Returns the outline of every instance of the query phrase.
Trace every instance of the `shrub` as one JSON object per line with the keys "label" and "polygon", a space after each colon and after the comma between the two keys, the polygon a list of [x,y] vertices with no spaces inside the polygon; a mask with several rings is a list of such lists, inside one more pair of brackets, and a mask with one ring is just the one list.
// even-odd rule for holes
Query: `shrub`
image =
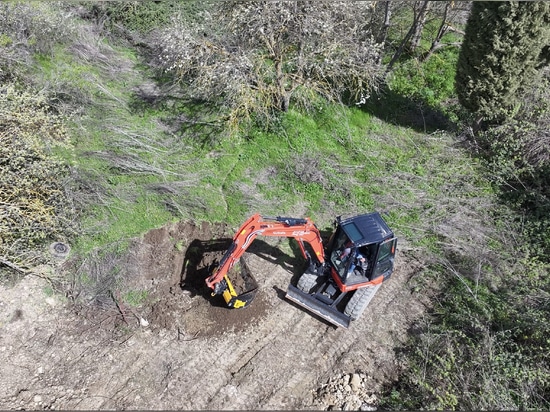
{"label": "shrub", "polygon": [[549,73],[546,73],[546,77],[542,76],[535,87],[529,89],[524,93],[522,106],[514,116],[499,126],[490,128],[477,137],[488,163],[495,183],[501,187],[503,199],[520,211],[526,228],[531,232],[531,248],[536,249],[538,255],[547,259],[550,254],[550,218],[548,218],[550,211],[550,89]]}
{"label": "shrub", "polygon": [[52,147],[67,144],[68,138],[61,118],[48,112],[44,97],[38,94],[18,90],[13,84],[0,86],[0,217],[0,257],[16,265],[26,267],[39,262],[44,258],[37,248],[41,243],[49,238],[61,237],[69,225],[68,215],[70,210],[64,190],[63,180],[67,173],[67,167],[51,155]]}
{"label": "shrub", "polygon": [[359,101],[379,85],[381,45],[376,43],[365,21],[372,13],[372,5],[362,2],[291,2],[262,2],[246,3],[238,2],[221,2],[197,24],[191,24],[187,21],[178,20],[159,34],[156,64],[161,71],[183,85],[188,99],[215,104],[225,116],[225,122],[235,130],[247,121],[259,118],[264,124],[278,119],[280,112],[286,112],[292,107],[314,110],[312,103],[320,96],[328,101],[340,101],[344,95],[354,102]]}
{"label": "shrub", "polygon": [[167,23],[174,7],[174,3],[170,2],[157,2],[149,1],[145,2],[139,1],[124,1],[120,2],[114,2],[96,3],[92,4],[91,9],[92,13],[105,23],[108,28],[115,29],[117,25],[122,25],[124,28],[142,33],[146,33]]}
{"label": "shrub", "polygon": [[68,15],[63,13],[58,4],[45,2],[1,2],[0,7],[0,80],[8,80],[18,77],[21,73],[17,70],[20,66],[30,65],[34,53],[41,53],[46,54],[51,53],[56,44],[71,39],[74,35],[74,27]]}
{"label": "shrub", "polygon": [[525,88],[530,86],[536,72],[541,65],[545,64],[545,55],[550,35],[548,23],[550,16],[550,6],[544,2],[503,2],[479,1],[473,3],[457,65],[456,88],[460,103],[472,113],[494,124],[501,124],[512,114],[516,106],[521,103]]}
{"label": "shrub", "polygon": [[445,104],[455,95],[454,88],[454,78],[456,62],[458,57],[458,51],[454,48],[435,53],[430,59],[422,62],[415,58],[412,58],[398,65],[391,74],[388,80],[388,85],[392,91],[417,103],[421,103],[434,110],[438,110],[452,114],[446,109]]}
{"label": "shrub", "polygon": [[0,43],[0,47],[23,47],[32,52],[47,53],[51,52],[56,43],[66,41],[72,38],[74,34],[74,26],[68,14],[64,13],[59,3],[37,2],[4,2],[0,4],[0,30],[3,39]]}
{"label": "shrub", "polygon": [[120,28],[132,31],[139,34],[146,34],[156,29],[159,29],[169,23],[173,15],[178,14],[182,16],[185,20],[194,20],[201,11],[210,7],[209,1],[195,1],[175,2],[153,1],[118,1],[116,2],[89,2],[88,10],[92,17],[101,25],[115,32],[120,31]]}
{"label": "shrub", "polygon": [[403,356],[408,367],[389,391],[382,405],[394,409],[420,410],[487,410],[546,409],[548,396],[550,392],[550,371],[546,359],[550,344],[547,318],[550,313],[547,303],[550,284],[547,279],[548,266],[534,259],[519,258],[507,275],[504,287],[500,290],[493,291],[481,284],[450,278],[444,288],[431,316],[419,322]]}

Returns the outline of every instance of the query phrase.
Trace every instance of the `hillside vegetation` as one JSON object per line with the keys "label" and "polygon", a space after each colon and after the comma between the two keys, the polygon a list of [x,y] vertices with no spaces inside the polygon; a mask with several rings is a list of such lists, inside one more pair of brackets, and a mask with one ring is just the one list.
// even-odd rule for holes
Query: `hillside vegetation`
{"label": "hillside vegetation", "polygon": [[[172,16],[180,15],[179,24],[190,24],[213,5],[199,2],[1,3],[0,7],[0,276],[13,282],[39,263],[52,261],[47,247],[53,242],[68,242],[74,260],[87,261],[109,253],[124,254],[128,241],[164,224],[185,220],[224,223],[236,228],[251,214],[309,216],[322,228],[329,228],[334,217],[380,210],[399,237],[399,248],[422,261],[423,271],[410,280],[411,293],[425,296],[426,314],[411,327],[409,343],[399,350],[404,372],[396,382],[388,382],[381,405],[393,409],[544,409],[550,405],[549,335],[550,281],[548,275],[548,168],[534,168],[517,157],[522,145],[502,139],[500,148],[483,143],[519,128],[515,122],[488,131],[481,140],[470,132],[470,118],[458,105],[453,85],[459,47],[453,46],[431,51],[431,38],[439,29],[438,19],[429,20],[419,46],[400,55],[390,71],[360,104],[340,104],[317,95],[306,106],[290,104],[287,111],[248,119],[230,131],[219,106],[200,99],[189,99],[185,85],[159,69],[153,54],[159,49],[157,28],[168,27]],[[394,11],[392,28],[387,34],[382,65],[388,64],[410,24],[412,3]],[[548,94],[533,90],[529,107],[548,112]],[[60,294],[71,286],[62,272],[48,274]],[[444,40],[459,42],[463,19]],[[93,290],[84,273],[77,281]]]}

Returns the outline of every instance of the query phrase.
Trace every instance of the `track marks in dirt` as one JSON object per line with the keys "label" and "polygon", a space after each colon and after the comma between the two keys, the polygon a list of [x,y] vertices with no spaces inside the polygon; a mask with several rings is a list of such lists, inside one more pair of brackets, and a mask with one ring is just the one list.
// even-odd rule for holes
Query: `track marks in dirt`
{"label": "track marks in dirt", "polygon": [[[227,387],[232,387],[239,396],[228,399],[215,396],[209,401],[209,405],[215,409],[236,408],[250,408],[250,405],[270,405],[267,409],[294,408],[301,402],[297,396],[289,396],[288,393],[296,393],[296,387],[307,392],[313,390],[317,377],[331,368],[331,352],[345,351],[353,340],[351,336],[345,339],[349,342],[342,345],[346,331],[336,329],[316,319],[301,309],[277,297],[278,301],[266,318],[258,325],[250,328],[242,334],[243,341],[254,343],[244,351],[235,348],[234,363],[228,367],[232,373],[229,381],[219,391],[224,394]],[[263,276],[283,277],[288,283],[288,273],[275,265],[266,268],[264,263]],[[225,341],[226,345],[235,345],[239,340],[239,333],[229,341]],[[260,282],[264,281],[261,272],[258,276]],[[251,255],[250,260],[262,259]]]}
{"label": "track marks in dirt", "polygon": [[[348,330],[335,328],[282,298],[274,287],[286,288],[292,274],[288,270],[255,254],[249,254],[246,259],[260,285],[265,288],[266,298],[272,304],[268,313],[259,322],[250,324],[239,332],[224,334],[217,343],[225,348],[221,353],[210,353],[210,357],[219,359],[219,368],[230,372],[223,374],[225,379],[217,379],[215,384],[211,382],[218,389],[210,391],[208,399],[202,399],[199,404],[216,409],[247,409],[253,408],[278,409],[290,409],[306,407],[313,403],[313,390],[336,373],[363,370],[372,376],[378,376],[377,368],[381,368],[382,374],[374,383],[378,384],[396,370],[392,340],[395,333],[404,333],[408,322],[406,314],[400,311],[402,306],[405,311],[410,302],[391,303],[396,293],[410,300],[410,293],[403,288],[407,277],[406,270],[397,271],[392,280],[383,286],[373,300],[371,309]],[[198,388],[193,391],[196,402],[201,394]],[[393,281],[393,286],[385,290]]]}

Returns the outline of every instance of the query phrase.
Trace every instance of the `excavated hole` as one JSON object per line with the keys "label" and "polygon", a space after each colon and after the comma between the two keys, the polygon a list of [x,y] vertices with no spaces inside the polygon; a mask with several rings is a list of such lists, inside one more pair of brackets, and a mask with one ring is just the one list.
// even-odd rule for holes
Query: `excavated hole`
{"label": "excavated hole", "polygon": [[[149,291],[149,305],[143,309],[152,329],[164,329],[177,330],[178,334],[186,337],[209,336],[225,332],[238,332],[265,315],[269,306],[262,291],[259,291],[251,304],[242,309],[232,309],[227,307],[222,297],[211,295],[212,290],[206,286],[205,280],[222,257],[229,246],[234,233],[225,225],[203,223],[199,225],[187,222],[182,222],[150,231],[132,245],[129,255],[133,257],[128,263],[133,272],[140,273],[134,286],[127,286],[139,288],[146,284]],[[245,286],[237,283],[238,291]]]}

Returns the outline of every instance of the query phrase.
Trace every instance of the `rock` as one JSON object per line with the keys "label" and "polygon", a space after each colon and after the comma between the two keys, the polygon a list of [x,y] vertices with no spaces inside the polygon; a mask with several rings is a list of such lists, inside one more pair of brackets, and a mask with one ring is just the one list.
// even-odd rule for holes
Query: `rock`
{"label": "rock", "polygon": [[355,372],[352,376],[350,383],[351,389],[354,392],[358,392],[361,388],[361,381],[360,376],[356,373]]}

